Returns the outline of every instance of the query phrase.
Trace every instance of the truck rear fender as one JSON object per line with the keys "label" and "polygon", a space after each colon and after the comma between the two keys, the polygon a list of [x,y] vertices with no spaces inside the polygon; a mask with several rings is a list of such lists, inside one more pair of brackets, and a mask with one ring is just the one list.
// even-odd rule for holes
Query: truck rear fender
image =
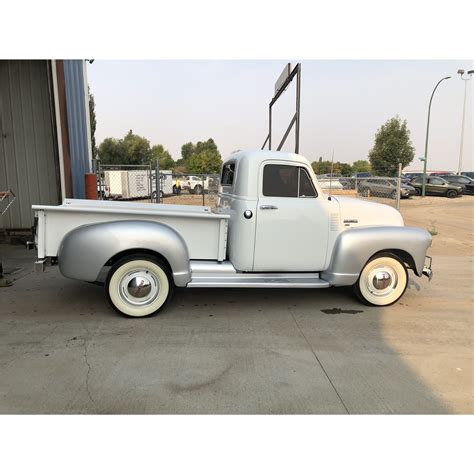
{"label": "truck rear fender", "polygon": [[370,226],[366,227],[358,227],[341,232],[336,241],[334,246],[330,263],[328,269],[321,273],[321,277],[336,286],[354,285],[367,261],[376,254],[382,252],[388,252],[397,255],[418,277],[422,275],[426,252],[432,241],[431,235],[425,229],[401,226]]}
{"label": "truck rear fender", "polygon": [[171,270],[175,284],[179,286],[185,286],[191,279],[191,274],[188,249],[184,240],[179,233],[165,224],[148,221],[132,220],[126,220],[85,225],[77,228],[66,234],[60,245],[58,253],[58,262],[61,273],[66,277],[91,282],[97,281],[103,267],[113,261],[116,256],[127,255],[135,249],[139,252],[145,251],[163,258],[168,264]]}

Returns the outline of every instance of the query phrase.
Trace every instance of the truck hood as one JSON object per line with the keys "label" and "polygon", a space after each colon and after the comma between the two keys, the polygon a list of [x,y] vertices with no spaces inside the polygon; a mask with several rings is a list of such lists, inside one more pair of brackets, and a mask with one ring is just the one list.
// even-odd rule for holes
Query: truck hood
{"label": "truck hood", "polygon": [[334,195],[330,198],[338,202],[340,209],[340,213],[341,223],[344,228],[349,228],[361,226],[403,226],[404,222],[400,212],[390,206],[360,199]]}

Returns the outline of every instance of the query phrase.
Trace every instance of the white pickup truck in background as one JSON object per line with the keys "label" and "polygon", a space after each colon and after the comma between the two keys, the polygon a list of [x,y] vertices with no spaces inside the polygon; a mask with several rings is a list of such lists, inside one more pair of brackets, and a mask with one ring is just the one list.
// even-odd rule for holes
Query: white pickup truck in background
{"label": "white pickup truck in background", "polygon": [[431,243],[431,235],[423,229],[406,227],[399,212],[389,206],[345,197],[327,196],[320,187],[309,163],[303,156],[291,153],[263,151],[249,151],[232,154],[223,164],[217,209],[214,213],[209,207],[66,199],[61,206],[33,206],[37,220],[35,236],[39,263],[51,259],[58,262],[60,271],[65,277],[104,284],[107,297],[114,308],[126,316],[143,317],[157,313],[170,297],[174,286],[184,287],[293,288],[326,288],[332,286],[352,286],[359,299],[366,304],[385,306],[396,302],[404,294],[408,281],[408,270],[431,278],[431,259],[425,254]]}

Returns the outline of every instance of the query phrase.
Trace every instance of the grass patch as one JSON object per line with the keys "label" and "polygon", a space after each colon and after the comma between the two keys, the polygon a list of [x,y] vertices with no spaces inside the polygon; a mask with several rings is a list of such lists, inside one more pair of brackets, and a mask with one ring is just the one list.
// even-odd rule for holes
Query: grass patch
{"label": "grass patch", "polygon": [[432,236],[434,236],[438,235],[438,232],[436,228],[436,220],[432,220],[434,221],[431,221],[431,225],[428,231]]}

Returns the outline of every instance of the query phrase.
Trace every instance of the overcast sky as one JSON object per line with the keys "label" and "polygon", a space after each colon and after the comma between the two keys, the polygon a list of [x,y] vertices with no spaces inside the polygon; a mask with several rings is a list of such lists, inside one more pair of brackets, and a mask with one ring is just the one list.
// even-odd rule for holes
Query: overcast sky
{"label": "overcast sky", "polygon": [[[260,148],[268,132],[268,103],[273,94],[274,84],[286,61],[163,61],[111,61],[97,60],[87,68],[89,83],[96,102],[97,126],[96,137],[98,145],[105,137],[122,137],[129,129],[149,139],[152,145],[160,143],[169,150],[175,160],[180,157],[181,144],[214,138],[224,158],[236,149]],[[440,85],[433,99],[428,157],[430,169],[457,170],[459,154],[464,83],[456,73],[459,68],[473,69],[473,61],[437,61],[313,60],[302,62],[301,119],[300,153],[313,162],[319,156],[329,160],[334,149],[335,161],[349,162],[366,158],[378,127],[396,114],[407,120],[417,157],[423,156],[429,97],[437,81],[447,75],[454,76]],[[273,144],[279,142],[294,112],[295,87],[293,83],[274,107],[274,123]],[[474,170],[472,139],[472,80],[468,85],[464,146],[464,170]],[[292,134],[283,148],[290,151],[295,148]],[[409,169],[421,169],[421,162],[416,158]]]}

